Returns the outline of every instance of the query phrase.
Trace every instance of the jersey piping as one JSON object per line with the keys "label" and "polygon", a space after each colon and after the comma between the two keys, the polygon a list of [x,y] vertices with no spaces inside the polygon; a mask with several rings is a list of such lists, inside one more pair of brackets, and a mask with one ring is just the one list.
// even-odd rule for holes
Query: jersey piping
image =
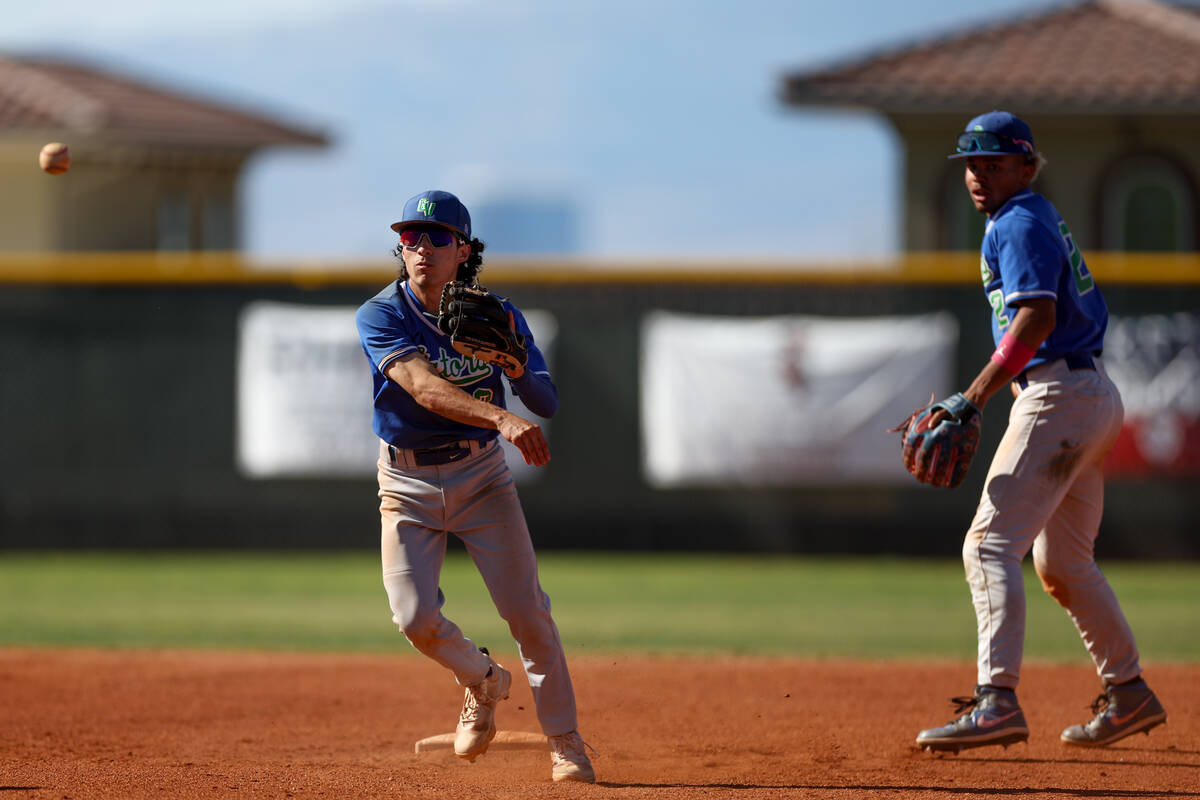
{"label": "jersey piping", "polygon": [[1046,290],[1033,290],[1029,291],[1020,291],[1007,294],[1004,299],[1006,303],[1012,303],[1014,300],[1041,297],[1045,297],[1053,299],[1057,299],[1058,295],[1057,292]]}
{"label": "jersey piping", "polygon": [[404,300],[413,313],[415,318],[421,321],[437,335],[445,335],[430,319],[424,307],[412,292],[409,281],[405,280],[402,284]]}

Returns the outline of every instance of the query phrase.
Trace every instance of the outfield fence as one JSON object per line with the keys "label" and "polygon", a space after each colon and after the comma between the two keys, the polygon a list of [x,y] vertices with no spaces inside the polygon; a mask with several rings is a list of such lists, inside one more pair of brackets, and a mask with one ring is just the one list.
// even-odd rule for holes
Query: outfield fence
{"label": "outfield fence", "polygon": [[[378,534],[377,497],[370,476],[249,478],[237,464],[239,321],[248,305],[265,301],[312,307],[355,308],[394,277],[391,263],[290,263],[257,261],[233,255],[77,254],[0,255],[0,348],[5,366],[0,394],[0,548],[188,547],[301,548],[375,548]],[[980,293],[976,253],[932,253],[873,263],[579,261],[489,258],[481,280],[525,308],[545,309],[558,320],[553,365],[562,408],[551,424],[552,463],[520,492],[539,547],[577,548],[735,550],[782,552],[939,554],[956,557],[986,472],[980,463],[954,493],[913,486],[832,483],[791,487],[653,488],[644,477],[639,414],[640,321],[653,310],[739,317],[799,314],[837,319],[949,312],[959,325],[952,371],[955,384],[964,387],[992,350],[986,304]],[[1185,468],[1164,474],[1129,475],[1109,482],[1101,555],[1200,558],[1198,476]],[[1200,307],[1200,255],[1098,254],[1088,257],[1114,315],[1135,318],[1194,314]],[[999,441],[1007,400],[996,399],[985,417],[983,458]],[[744,414],[756,414],[755,396],[746,396]]]}

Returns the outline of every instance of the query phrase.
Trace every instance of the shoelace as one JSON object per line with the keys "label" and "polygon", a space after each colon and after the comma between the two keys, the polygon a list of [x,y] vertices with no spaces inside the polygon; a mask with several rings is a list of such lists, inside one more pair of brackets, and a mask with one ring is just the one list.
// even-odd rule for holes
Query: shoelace
{"label": "shoelace", "polygon": [[963,713],[979,704],[981,698],[978,696],[972,696],[970,697],[957,697],[951,698],[951,703],[956,705],[955,713],[959,714]]}
{"label": "shoelace", "polygon": [[479,707],[486,704],[490,698],[487,693],[485,682],[482,682],[475,686],[467,687],[467,691],[462,711],[460,715],[460,720],[464,723],[474,722],[478,716]]}
{"label": "shoelace", "polygon": [[1106,693],[1101,693],[1090,705],[1092,712],[1098,715],[1104,713],[1110,705],[1110,701]]}
{"label": "shoelace", "polygon": [[1085,729],[1091,732],[1095,732],[1103,729],[1105,713],[1113,706],[1106,693],[1101,693],[1090,705],[1090,709],[1095,715],[1092,720],[1088,721],[1085,725]]}
{"label": "shoelace", "polygon": [[586,756],[586,750],[591,750],[592,754],[597,756],[600,754],[576,732],[556,736],[548,737],[554,756],[573,761],[577,760],[566,756]]}

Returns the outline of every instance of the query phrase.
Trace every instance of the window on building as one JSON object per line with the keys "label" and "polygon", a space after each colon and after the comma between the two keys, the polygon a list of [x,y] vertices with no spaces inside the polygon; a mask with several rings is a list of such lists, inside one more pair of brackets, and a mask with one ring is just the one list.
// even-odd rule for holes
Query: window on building
{"label": "window on building", "polygon": [[1103,203],[1101,226],[1101,238],[1105,249],[1121,251],[1189,251],[1196,248],[1195,220],[1196,202],[1191,183],[1181,169],[1164,159],[1147,155],[1126,159],[1111,171],[1102,191]]}
{"label": "window on building", "polygon": [[157,214],[157,250],[176,251],[190,249],[191,233],[191,211],[187,192],[182,189],[172,189],[164,192],[159,199]]}
{"label": "window on building", "polygon": [[212,250],[223,251],[236,249],[233,203],[227,193],[214,193],[206,196],[203,211],[203,250]]}

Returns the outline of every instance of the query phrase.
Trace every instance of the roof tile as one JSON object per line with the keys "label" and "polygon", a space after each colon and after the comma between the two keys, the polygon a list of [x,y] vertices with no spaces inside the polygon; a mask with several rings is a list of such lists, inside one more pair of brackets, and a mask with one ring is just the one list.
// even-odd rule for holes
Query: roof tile
{"label": "roof tile", "polygon": [[784,101],[790,104],[846,104],[888,111],[959,112],[985,102],[1018,104],[1027,111],[1056,110],[1200,111],[1200,11],[1149,0],[1093,0],[1084,3],[995,24],[870,56],[846,64],[785,76]]}
{"label": "roof tile", "polygon": [[100,133],[114,140],[153,145],[250,149],[267,145],[324,145],[327,141],[323,134],[304,129],[258,114],[194,97],[84,65],[58,60],[0,56],[0,129],[60,129],[65,133]]}

